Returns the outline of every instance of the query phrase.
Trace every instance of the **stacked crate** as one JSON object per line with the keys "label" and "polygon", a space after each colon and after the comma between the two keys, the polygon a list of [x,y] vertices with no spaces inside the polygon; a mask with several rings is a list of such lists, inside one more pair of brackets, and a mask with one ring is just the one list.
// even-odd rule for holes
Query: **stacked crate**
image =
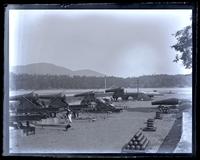
{"label": "stacked crate", "polygon": [[122,147],[122,153],[127,153],[140,152],[144,152],[146,148],[149,143],[149,141],[145,135],[143,134],[141,130],[139,130],[131,139],[129,142]]}

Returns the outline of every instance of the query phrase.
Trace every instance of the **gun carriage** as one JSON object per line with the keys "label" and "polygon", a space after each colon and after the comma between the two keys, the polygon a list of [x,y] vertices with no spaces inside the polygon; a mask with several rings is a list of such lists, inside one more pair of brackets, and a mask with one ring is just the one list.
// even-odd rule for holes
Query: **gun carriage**
{"label": "gun carriage", "polygon": [[120,87],[119,88],[109,89],[105,90],[106,93],[112,92],[113,93],[112,98],[113,96],[113,99],[117,101],[119,97],[120,98],[123,100],[129,100],[127,99],[132,98],[134,100],[151,100],[151,97],[153,97],[153,95],[148,95],[144,93],[140,92],[124,92],[124,89]]}
{"label": "gun carriage", "polygon": [[155,101],[152,102],[152,105],[158,105],[158,110],[159,108],[160,112],[164,113],[168,113],[170,108],[175,107],[179,104],[179,99],[175,98],[169,98],[167,99]]}

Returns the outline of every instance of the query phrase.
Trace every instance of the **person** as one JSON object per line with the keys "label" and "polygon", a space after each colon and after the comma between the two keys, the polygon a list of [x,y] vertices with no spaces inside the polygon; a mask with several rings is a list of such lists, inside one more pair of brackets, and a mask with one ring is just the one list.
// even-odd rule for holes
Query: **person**
{"label": "person", "polygon": [[67,124],[65,128],[66,130],[66,131],[71,127],[72,119],[72,111],[70,109],[66,109],[66,111],[67,111],[65,115],[65,119]]}
{"label": "person", "polygon": [[68,116],[69,123],[72,123],[72,113],[73,112],[69,111]]}
{"label": "person", "polygon": [[29,121],[26,121],[26,126],[29,127],[30,127],[30,125]]}
{"label": "person", "polygon": [[73,112],[73,116],[75,119],[79,117],[79,113],[77,112]]}
{"label": "person", "polygon": [[65,127],[66,131],[71,127],[70,123],[69,125],[68,123]]}

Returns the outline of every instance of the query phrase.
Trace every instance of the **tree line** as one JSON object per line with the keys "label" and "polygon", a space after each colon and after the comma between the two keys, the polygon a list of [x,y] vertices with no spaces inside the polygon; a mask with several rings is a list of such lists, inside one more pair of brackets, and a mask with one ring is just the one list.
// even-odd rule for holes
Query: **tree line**
{"label": "tree line", "polygon": [[[22,74],[18,74],[10,73],[9,82],[10,89],[14,90],[23,89],[97,89],[104,88],[105,86],[105,77],[93,77],[79,76],[75,76],[71,77],[66,75],[38,75]],[[168,75],[162,74],[160,75],[152,75],[136,77],[127,78],[123,78],[110,76],[111,77],[106,77],[106,87],[109,88],[114,87],[135,88],[137,87],[137,83],[141,88],[150,88],[173,87],[191,87],[192,85],[192,75]]]}

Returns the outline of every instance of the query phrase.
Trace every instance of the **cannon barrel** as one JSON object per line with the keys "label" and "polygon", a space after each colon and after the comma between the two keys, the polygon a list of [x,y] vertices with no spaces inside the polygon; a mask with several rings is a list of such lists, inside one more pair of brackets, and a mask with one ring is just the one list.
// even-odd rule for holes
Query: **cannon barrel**
{"label": "cannon barrel", "polygon": [[31,114],[36,113],[42,113],[53,112],[57,112],[61,111],[62,108],[63,108],[64,111],[64,108],[62,107],[47,107],[49,108],[21,108],[17,109],[17,113],[33,113]]}
{"label": "cannon barrel", "polygon": [[118,91],[123,92],[124,90],[124,89],[120,87],[118,88],[109,89],[105,90],[106,94],[108,92],[117,92]]}
{"label": "cannon barrel", "polygon": [[61,93],[57,94],[50,94],[42,95],[38,95],[39,98],[44,99],[58,98],[65,98],[65,94]]}
{"label": "cannon barrel", "polygon": [[79,97],[90,96],[94,96],[96,94],[92,91],[88,92],[86,92],[74,95],[74,97]]}
{"label": "cannon barrel", "polygon": [[10,100],[13,101],[11,100],[15,101],[19,101],[24,98],[31,99],[38,99],[38,94],[37,94],[33,92],[25,94],[21,95],[18,95],[9,97]]}
{"label": "cannon barrel", "polygon": [[88,108],[88,105],[69,105],[69,108],[72,110],[78,110],[86,108]]}
{"label": "cannon barrel", "polygon": [[17,115],[8,117],[10,118],[10,121],[38,121],[42,119],[43,118],[45,117],[43,115],[35,114],[36,115],[33,114],[31,115]]}
{"label": "cannon barrel", "polygon": [[153,101],[152,104],[153,105],[177,105],[179,103],[179,99],[175,98],[168,98],[170,99],[166,99],[157,101]]}

